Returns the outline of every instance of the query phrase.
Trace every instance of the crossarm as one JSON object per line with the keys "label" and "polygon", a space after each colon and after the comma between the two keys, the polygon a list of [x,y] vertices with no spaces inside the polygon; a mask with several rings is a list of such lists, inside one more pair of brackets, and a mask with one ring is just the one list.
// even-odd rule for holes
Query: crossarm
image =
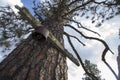
{"label": "crossarm", "polygon": [[[77,59],[63,47],[61,44],[49,30],[49,32],[48,37],[51,42],[57,49],[61,51],[62,55],[63,55],[69,58],[72,62],[78,66],[79,66],[79,63]],[[29,25],[30,23],[34,29],[36,29],[40,27],[41,26],[43,25],[35,19],[31,14],[28,9],[24,7],[22,8],[17,5],[14,7],[18,9],[20,14],[23,19],[28,21]],[[44,36],[44,35],[43,34],[43,36]]]}

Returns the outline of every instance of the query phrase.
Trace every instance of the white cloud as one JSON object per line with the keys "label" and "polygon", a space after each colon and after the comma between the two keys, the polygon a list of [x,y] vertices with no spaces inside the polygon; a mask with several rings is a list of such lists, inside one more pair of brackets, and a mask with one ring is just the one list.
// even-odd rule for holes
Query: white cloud
{"label": "white cloud", "polygon": [[[102,71],[101,72],[102,78],[105,78],[105,80],[116,80],[115,76],[113,74],[103,62],[99,62],[98,65],[98,69]],[[116,66],[118,66],[114,64],[116,63],[112,63],[115,61],[110,62],[110,64],[114,65],[112,67],[115,71],[117,74]]]}
{"label": "white cloud", "polygon": [[0,0],[0,6],[5,6],[10,5],[16,13],[16,11],[17,11],[14,6],[16,5],[23,6],[23,2],[22,4],[21,0]]}
{"label": "white cloud", "polygon": [[23,6],[22,2],[20,1],[22,0],[0,0],[0,5],[3,6],[9,5],[12,6],[16,5]]}
{"label": "white cloud", "polygon": [[81,80],[82,76],[83,78],[84,70],[80,67],[82,66],[79,67],[77,66],[68,59],[67,58],[68,68],[68,80]]}
{"label": "white cloud", "polygon": [[0,5],[2,6],[6,5],[10,5],[13,6],[17,4],[17,5],[22,6],[23,5],[21,1],[22,0],[0,0]]}

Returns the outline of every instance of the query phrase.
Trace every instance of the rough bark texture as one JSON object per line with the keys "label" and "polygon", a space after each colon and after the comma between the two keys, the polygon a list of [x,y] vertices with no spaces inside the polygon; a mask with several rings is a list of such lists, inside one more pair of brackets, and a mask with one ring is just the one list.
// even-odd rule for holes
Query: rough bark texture
{"label": "rough bark texture", "polygon": [[120,44],[118,47],[118,55],[117,59],[118,65],[118,80],[120,80]]}
{"label": "rough bark texture", "polygon": [[[66,58],[62,55],[60,53],[48,40],[43,42],[34,40],[31,35],[15,49],[10,53],[10,55],[0,63],[0,80],[67,80],[67,71]],[[54,35],[63,45],[63,29],[62,24],[59,23],[53,20],[50,20],[44,23],[44,24]]]}

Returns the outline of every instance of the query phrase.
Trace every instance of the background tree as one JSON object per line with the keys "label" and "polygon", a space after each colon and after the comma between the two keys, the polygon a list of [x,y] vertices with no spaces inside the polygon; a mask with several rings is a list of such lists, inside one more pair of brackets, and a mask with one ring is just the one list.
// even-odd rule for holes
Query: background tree
{"label": "background tree", "polygon": [[[65,56],[64,56],[58,53],[61,53],[55,46],[51,44],[49,40],[43,42],[34,40],[32,35],[28,35],[30,36],[26,39],[24,41],[22,38],[27,34],[32,34],[32,31],[34,31],[33,26],[30,26],[26,19],[25,21],[23,15],[15,14],[10,7],[1,7],[0,12],[1,12],[0,17],[0,27],[1,35],[0,42],[1,46],[6,46],[7,48],[10,47],[11,43],[13,40],[17,41],[18,39],[18,42],[21,37],[22,41],[0,64],[0,80],[52,80],[67,80],[67,69],[66,60]],[[87,71],[79,55],[72,42],[71,43],[71,38],[75,39],[84,46],[85,46],[84,42],[81,42],[79,38],[64,31],[64,27],[68,27],[74,30],[79,34],[85,38],[91,40],[91,39],[99,41],[106,47],[103,51],[102,59],[105,63],[112,71],[116,77],[117,78],[116,74],[115,73],[108,64],[105,59],[105,56],[107,52],[108,51],[112,52],[106,42],[98,38],[86,36],[81,30],[81,28],[94,33],[99,36],[100,36],[100,34],[83,26],[80,22],[76,20],[76,17],[84,17],[91,20],[91,22],[96,24],[96,27],[101,26],[102,23],[106,20],[108,20],[112,18],[120,13],[120,7],[116,1],[112,0],[105,0],[101,1],[91,0],[53,0],[41,2],[36,0],[33,1],[34,6],[33,9],[35,14],[35,18],[46,28],[53,33],[53,34],[60,42],[64,47],[63,36],[64,34],[67,38],[70,44],[77,57],[86,73],[89,76],[94,80],[98,80],[94,75]],[[77,27],[77,28],[72,25],[71,24],[71,23],[75,23]]]}
{"label": "background tree", "polygon": [[[101,71],[98,70],[100,69],[98,69],[96,64],[92,64],[89,60],[85,60],[84,64],[88,72],[89,72],[95,75],[98,79],[99,80],[104,80],[106,79],[101,79],[101,74],[100,76]],[[85,77],[81,79],[86,80],[92,80],[91,76],[90,78],[89,76],[89,74],[88,76],[85,72],[84,75]]]}

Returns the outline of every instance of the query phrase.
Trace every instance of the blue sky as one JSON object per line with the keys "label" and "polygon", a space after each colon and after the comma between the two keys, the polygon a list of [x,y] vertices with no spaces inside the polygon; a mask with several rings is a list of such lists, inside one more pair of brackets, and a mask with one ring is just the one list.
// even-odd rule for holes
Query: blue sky
{"label": "blue sky", "polygon": [[[88,27],[89,28],[98,32],[102,35],[101,36],[100,38],[106,41],[109,45],[112,50],[115,54],[113,56],[109,51],[106,56],[108,62],[110,62],[112,67],[115,71],[116,73],[118,72],[117,69],[117,64],[116,59],[117,55],[118,51],[117,53],[117,48],[120,43],[120,40],[118,35],[120,26],[119,20],[120,16],[116,16],[116,17],[108,21],[104,21],[106,22],[100,27],[99,28],[93,27],[94,25],[90,23],[90,20],[81,21],[83,25]],[[103,52],[104,46],[102,44],[96,41],[93,41],[82,39],[82,41],[87,41],[84,43],[88,46],[82,47],[84,46],[80,45],[75,41],[74,41],[75,43],[74,44],[76,48],[83,60],[87,58],[88,59],[92,61],[92,62],[97,64],[99,69],[101,70],[101,73],[102,77],[106,79],[107,80],[115,80],[114,76],[112,74],[108,68],[106,66],[101,60],[102,50]],[[79,79],[82,77],[81,73],[84,73],[83,69],[80,67],[75,66],[70,60],[67,60],[68,64],[68,76],[69,80],[81,80],[83,79]],[[32,0],[0,0],[0,5],[4,6],[8,4],[12,6],[14,9],[14,5],[24,6],[28,8],[29,8],[29,9],[33,14],[32,9]],[[66,38],[65,40],[65,44],[66,50],[67,48],[70,52],[74,53],[73,52],[68,44]],[[73,31],[69,29],[65,28],[65,32],[66,31],[72,34],[76,35],[77,34]],[[90,33],[87,32],[86,34],[85,30],[81,30],[87,35],[90,36],[94,36],[99,37],[94,34]],[[0,57],[2,60],[3,55],[4,54],[0,53]],[[80,21],[80,18],[77,18],[78,21]],[[72,25],[74,25],[73,23]]]}
{"label": "blue sky", "polygon": [[24,6],[28,8],[33,15],[33,8],[32,10],[33,4],[33,0],[21,0],[21,2],[22,2]]}

